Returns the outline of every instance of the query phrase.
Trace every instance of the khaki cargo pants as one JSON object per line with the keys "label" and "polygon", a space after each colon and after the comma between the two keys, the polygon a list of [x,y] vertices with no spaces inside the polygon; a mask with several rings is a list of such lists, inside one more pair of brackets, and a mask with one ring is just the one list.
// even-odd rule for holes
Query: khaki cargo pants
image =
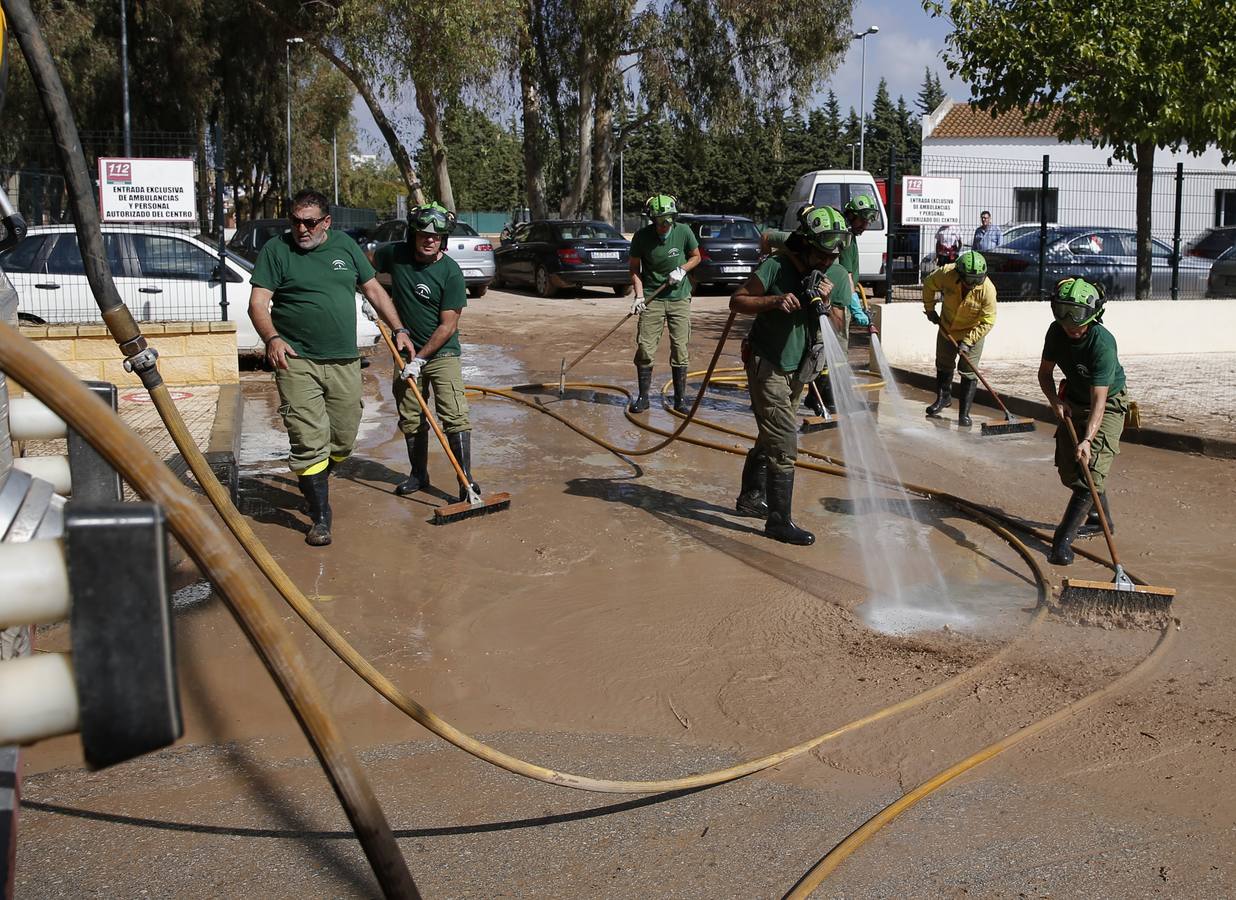
{"label": "khaki cargo pants", "polygon": [[[977,380],[977,376],[968,364],[961,359],[958,350],[942,331],[937,330],[936,345],[936,370],[942,372],[950,372],[958,368],[961,379],[972,381]],[[985,340],[985,336],[977,341],[967,355],[971,362],[976,366],[980,365]]]}
{"label": "khaki cargo pants", "polygon": [[[418,388],[428,403],[431,393],[437,417],[445,433],[450,434],[471,430],[468,404],[466,399],[460,356],[436,356],[424,365],[418,378]],[[423,427],[428,427],[415,396],[396,371],[393,389],[399,415],[399,427],[405,435],[412,435]]]}
{"label": "khaki cargo pants", "polygon": [[746,366],[749,392],[758,430],[755,448],[762,453],[771,467],[784,472],[792,472],[797,458],[797,438],[799,423],[795,414],[804,385],[798,381],[797,372],[782,372],[752,352]]}
{"label": "khaki cargo pants", "polygon": [[362,413],[360,360],[314,360],[289,356],[286,369],[275,369],[275,380],[280,402],[279,412],[289,436],[290,448],[289,467],[298,474],[312,475],[326,468],[329,460],[339,462],[347,458],[353,451]]}
{"label": "khaki cargo pants", "polygon": [[[1090,471],[1097,493],[1103,494],[1112,463],[1120,451],[1120,441],[1129,407],[1127,393],[1123,391],[1108,397],[1100,427],[1091,445]],[[1061,424],[1056,431],[1055,462],[1062,484],[1070,489],[1089,492],[1081,467],[1075,459],[1075,450],[1069,431]],[[1084,435],[1090,410],[1073,406],[1071,418],[1079,438]]]}
{"label": "khaki cargo pants", "polygon": [[667,322],[669,329],[671,349],[670,365],[684,367],[688,365],[688,346],[690,335],[690,297],[675,300],[651,300],[639,317],[637,337],[637,347],[634,360],[636,366],[647,367],[652,365]]}

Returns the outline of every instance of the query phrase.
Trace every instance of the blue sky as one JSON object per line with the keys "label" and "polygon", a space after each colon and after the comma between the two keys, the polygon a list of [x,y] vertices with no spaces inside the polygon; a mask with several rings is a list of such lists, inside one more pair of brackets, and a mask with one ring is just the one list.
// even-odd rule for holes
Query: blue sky
{"label": "blue sky", "polygon": [[[893,99],[903,95],[913,110],[915,96],[921,86],[925,67],[929,67],[941,80],[946,93],[955,99],[968,99],[968,90],[965,85],[951,79],[939,55],[949,28],[947,21],[930,17],[923,9],[919,0],[858,0],[854,7],[853,24],[855,32],[861,32],[871,25],[879,25],[880,33],[866,37],[866,103],[868,111],[880,78],[886,78]],[[860,104],[861,62],[861,42],[855,41],[847,55],[817,99],[817,104],[829,87],[837,94],[844,115],[852,105],[857,111]],[[371,116],[359,96],[352,107],[359,126],[360,143],[366,152],[378,151],[384,157],[389,157]],[[399,109],[387,111],[394,118],[406,118],[413,108],[410,92],[399,105]],[[408,133],[419,136],[419,122],[414,122],[410,129],[399,128],[406,141]]]}

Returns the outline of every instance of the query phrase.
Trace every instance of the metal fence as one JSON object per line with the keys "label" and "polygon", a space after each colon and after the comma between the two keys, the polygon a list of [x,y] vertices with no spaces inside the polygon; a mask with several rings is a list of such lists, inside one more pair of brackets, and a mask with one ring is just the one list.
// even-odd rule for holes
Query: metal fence
{"label": "metal fence", "polygon": [[[1103,284],[1110,300],[1133,297],[1136,267],[1136,215],[1137,175],[1128,163],[1097,164],[1074,162],[1048,156],[1037,160],[968,158],[923,154],[922,174],[961,178],[961,236],[964,249],[969,248],[982,211],[989,211],[1004,235],[1000,250],[988,254],[989,269],[1002,301],[1040,297],[1040,282],[1049,289],[1059,277],[1076,274]],[[1155,169],[1151,205],[1152,271],[1151,296],[1155,299],[1186,299],[1206,296],[1213,256],[1189,253],[1192,244],[1215,227],[1236,226],[1236,170],[1205,170],[1180,167]],[[919,237],[921,272],[934,266],[937,229],[922,228]],[[1049,242],[1042,246],[1038,235],[1046,224]]]}

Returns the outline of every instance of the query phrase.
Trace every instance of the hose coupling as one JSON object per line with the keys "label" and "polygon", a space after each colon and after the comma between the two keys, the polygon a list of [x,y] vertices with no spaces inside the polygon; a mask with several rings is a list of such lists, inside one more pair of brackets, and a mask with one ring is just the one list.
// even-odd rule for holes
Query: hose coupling
{"label": "hose coupling", "polygon": [[123,366],[126,371],[142,377],[145,372],[156,367],[157,363],[158,352],[153,348],[147,347],[128,357],[123,361]]}

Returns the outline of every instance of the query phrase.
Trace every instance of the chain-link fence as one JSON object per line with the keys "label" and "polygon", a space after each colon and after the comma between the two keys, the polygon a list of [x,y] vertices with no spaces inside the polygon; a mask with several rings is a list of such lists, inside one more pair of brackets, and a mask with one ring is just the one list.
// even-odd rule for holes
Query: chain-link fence
{"label": "chain-link fence", "polygon": [[[919,237],[921,273],[975,245],[975,230],[984,211],[991,213],[991,224],[1001,232],[998,246],[980,245],[1002,301],[1035,298],[1062,277],[1074,274],[1103,285],[1110,300],[1135,296],[1137,171],[1128,163],[1105,165],[1067,161],[1047,156],[1038,161],[923,155],[923,175],[958,177],[961,181],[960,248],[947,228],[922,228]],[[1229,292],[1224,277],[1210,278],[1215,258],[1236,242],[1236,171],[1191,169],[1181,166],[1154,170],[1151,201],[1151,298],[1156,299],[1188,299],[1236,293],[1236,270]],[[1039,233],[1046,224],[1047,242],[1042,244]]]}

